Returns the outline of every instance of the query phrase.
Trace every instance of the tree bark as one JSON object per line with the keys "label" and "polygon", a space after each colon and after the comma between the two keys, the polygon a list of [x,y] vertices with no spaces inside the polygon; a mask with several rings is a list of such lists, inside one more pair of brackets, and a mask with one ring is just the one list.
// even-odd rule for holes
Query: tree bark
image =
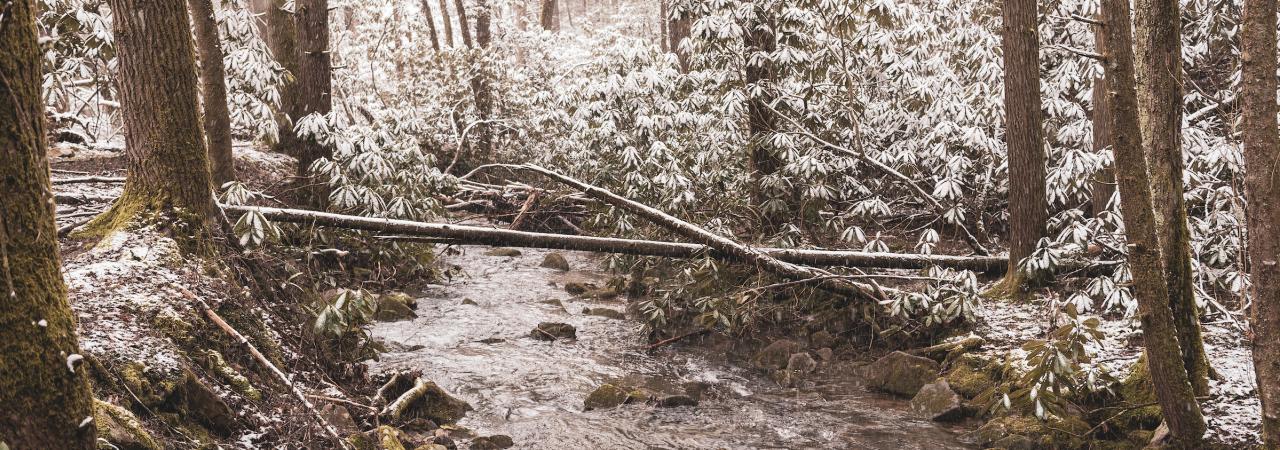
{"label": "tree bark", "polygon": [[200,62],[200,76],[203,110],[203,120],[209,156],[211,175],[215,188],[235,179],[235,174],[230,121],[227,100],[223,59],[224,55],[221,45],[215,14],[215,7],[211,0],[188,0],[194,27]]}
{"label": "tree bark", "polygon": [[668,24],[669,20],[668,0],[660,0],[659,17],[659,22],[660,28],[659,37],[660,47],[663,52],[670,52],[671,48],[669,38]]}
{"label": "tree bark", "polygon": [[422,13],[427,25],[433,50],[437,52],[441,50],[439,37],[430,5],[429,0],[422,0],[421,3]]}
{"label": "tree bark", "polygon": [[1178,334],[1183,360],[1197,395],[1207,395],[1209,368],[1203,345],[1196,302],[1190,250],[1190,236],[1184,199],[1183,160],[1181,145],[1182,104],[1181,19],[1178,2],[1169,0],[1136,0],[1134,15],[1138,110],[1145,152],[1148,163],[1155,212],[1154,216],[1169,289],[1169,300]]}
{"label": "tree bark", "polygon": [[542,0],[542,4],[540,16],[540,20],[542,28],[547,31],[557,32],[559,30],[557,18],[558,0]]}
{"label": "tree bark", "polygon": [[[297,39],[300,44],[298,56],[298,99],[299,113],[294,120],[312,114],[327,115],[332,109],[332,78],[329,42],[328,0],[297,0]],[[297,173],[300,189],[297,203],[322,210],[328,201],[328,186],[309,172],[314,161],[332,156],[331,149],[311,138],[299,139]]]}
{"label": "tree bark", "polygon": [[685,39],[691,37],[691,30],[692,18],[688,10],[682,10],[673,14],[674,18],[663,18],[668,21],[667,26],[668,49],[676,54],[681,73],[687,73],[690,69],[691,62],[689,53],[681,48],[681,42]]}
{"label": "tree bark", "polygon": [[[1092,94],[1093,110],[1091,119],[1093,132],[1093,150],[1098,154],[1111,147],[1110,126],[1112,119],[1108,98],[1109,87],[1105,76],[1094,77]],[[1105,167],[1096,174],[1092,185],[1091,208],[1092,216],[1096,217],[1105,212],[1110,201],[1115,191],[1115,177],[1113,163]],[[1095,25],[1095,38],[1097,53],[1106,54],[1102,28]]]}
{"label": "tree bark", "polygon": [[[293,209],[240,206],[223,206],[226,211],[237,214],[259,212],[270,220],[396,234],[395,239],[415,240],[428,239],[459,245],[481,245],[585,251],[674,258],[695,258],[707,255],[720,258],[729,257],[705,245],[657,241],[566,235],[517,231],[505,229],[372,218]],[[836,250],[815,250],[768,248],[756,249],[781,261],[812,266],[832,266],[898,269],[923,269],[933,266],[998,274],[1007,268],[1003,257],[978,256],[972,257],[941,255],[902,254]]]}
{"label": "tree bark", "polygon": [[457,12],[458,20],[458,29],[464,46],[469,49],[473,47],[469,27],[469,21],[467,17],[464,1],[462,0],[455,0],[455,8]]}
{"label": "tree bark", "polygon": [[[486,55],[477,55],[478,70],[471,80],[472,89],[479,119],[482,123],[477,125],[477,142],[479,150],[483,153],[483,160],[488,161],[494,159],[494,154],[492,146],[492,128],[489,122],[492,115],[493,105],[493,97],[490,83],[491,69]],[[477,0],[477,14],[475,22],[475,35],[477,47],[483,51],[488,49],[491,39],[490,11],[486,0]]]}
{"label": "tree bark", "polygon": [[110,0],[113,17],[113,30],[118,52],[118,75],[126,135],[125,155],[127,174],[122,194],[110,209],[84,228],[94,234],[105,235],[137,219],[154,219],[150,213],[161,213],[177,227],[173,232],[174,236],[194,237],[191,241],[196,244],[206,243],[215,227],[215,210],[207,151],[199,120],[197,77],[190,22],[185,3],[181,1]]}
{"label": "tree bark", "polygon": [[296,78],[299,74],[297,36],[297,29],[293,12],[283,9],[288,0],[272,0],[266,16],[266,21],[268,30],[267,41],[270,50],[277,61],[286,72],[285,81],[280,88],[280,108],[276,115],[278,130],[278,138],[273,150],[279,153],[297,156],[297,140],[293,122],[299,117],[299,103]]}
{"label": "tree bark", "polygon": [[449,13],[448,0],[439,0],[439,4],[445,37],[445,42],[449,48],[455,47],[454,39],[454,35],[452,21]]}
{"label": "tree bark", "polygon": [[1004,30],[1002,42],[1004,57],[1004,99],[1006,126],[1005,134],[1008,154],[1009,198],[1009,269],[1007,274],[1011,288],[1021,290],[1022,279],[1017,268],[1021,260],[1031,255],[1044,232],[1048,216],[1045,189],[1046,177],[1038,55],[1037,6],[1036,0],[1004,0],[1003,7]]}
{"label": "tree bark", "polygon": [[[752,179],[751,205],[761,212],[760,230],[769,233],[776,232],[786,221],[790,211],[784,210],[765,211],[769,198],[779,194],[776,189],[765,188],[764,179],[779,172],[783,164],[770,144],[770,135],[776,128],[777,119],[770,105],[773,101],[771,84],[774,76],[774,67],[769,55],[776,47],[773,25],[766,20],[767,11],[759,6],[753,6],[753,13],[745,25],[744,34],[744,88],[747,92],[748,140],[747,167]],[[789,201],[786,210],[792,207]]]}
{"label": "tree bark", "polygon": [[1132,285],[1138,305],[1151,377],[1158,402],[1175,444],[1192,449],[1202,441],[1206,427],[1183,361],[1173,314],[1168,304],[1169,294],[1164,272],[1146,158],[1142,146],[1135,80],[1129,0],[1103,0],[1102,6],[1107,54],[1107,69],[1113,118],[1111,142],[1116,156],[1116,173],[1128,243],[1127,248],[1133,281]]}
{"label": "tree bark", "polygon": [[1280,301],[1280,254],[1280,205],[1275,200],[1280,197],[1280,136],[1277,131],[1276,74],[1277,69],[1276,0],[1246,0],[1244,8],[1242,30],[1242,78],[1241,87],[1244,155],[1246,166],[1245,182],[1248,201],[1247,217],[1249,265],[1252,288],[1253,359],[1262,411],[1262,436],[1264,448],[1280,448],[1280,345]]}
{"label": "tree bark", "polygon": [[15,449],[33,448],[96,449],[95,427],[83,421],[93,417],[93,400],[76,336],[76,318],[69,306],[61,271],[46,147],[44,105],[41,94],[41,51],[37,38],[35,2],[30,0],[8,1],[0,20],[0,186],[5,194],[0,195],[0,279],[5,294],[0,302],[0,391],[0,440]]}

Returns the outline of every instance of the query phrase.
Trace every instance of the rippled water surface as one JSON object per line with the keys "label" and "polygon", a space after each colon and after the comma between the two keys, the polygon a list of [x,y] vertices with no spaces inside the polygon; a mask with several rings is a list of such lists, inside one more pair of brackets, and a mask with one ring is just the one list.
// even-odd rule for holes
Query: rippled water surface
{"label": "rippled water surface", "polygon": [[[561,288],[567,279],[605,281],[588,253],[565,252],[575,270],[568,273],[538,267],[546,251],[526,249],[517,257],[484,256],[484,248],[467,247],[462,255],[449,256],[449,262],[461,266],[465,275],[444,286],[434,286],[419,300],[417,320],[378,324],[372,332],[381,341],[424,348],[385,354],[375,370],[422,369],[427,377],[476,408],[460,424],[481,435],[510,434],[518,448],[579,449],[859,448],[888,450],[970,448],[960,441],[958,433],[912,417],[904,402],[866,392],[846,377],[819,372],[813,379],[815,388],[783,389],[762,374],[727,363],[722,355],[688,346],[648,355],[636,323],[581,314],[584,307],[607,307],[625,311],[625,302],[575,299]],[[697,407],[662,408],[641,404],[606,410],[583,411],[583,399],[600,384],[619,381],[624,385],[644,387],[655,392],[681,393],[692,384],[706,388]],[[543,321],[565,322],[577,327],[578,340],[546,342],[528,338],[529,332]],[[562,300],[564,307],[541,302],[550,299]],[[463,299],[471,299],[478,305],[463,305]]]}

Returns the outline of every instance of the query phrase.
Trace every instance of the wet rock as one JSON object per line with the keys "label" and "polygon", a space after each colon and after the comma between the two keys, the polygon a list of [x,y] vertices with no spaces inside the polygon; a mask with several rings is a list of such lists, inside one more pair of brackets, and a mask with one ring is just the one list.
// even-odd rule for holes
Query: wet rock
{"label": "wet rock", "polygon": [[449,450],[456,450],[457,446],[455,442],[448,434],[442,433],[437,433],[428,444],[437,446]]}
{"label": "wet rock", "polygon": [[569,324],[553,322],[541,322],[535,329],[530,332],[531,337],[538,340],[551,341],[563,338],[566,339],[576,339],[576,328]]}
{"label": "wet rock", "polygon": [[806,374],[814,371],[817,366],[816,361],[807,353],[801,352],[790,355],[786,368],[789,371],[800,374]]}
{"label": "wet rock", "polygon": [[389,404],[401,396],[402,394],[415,387],[417,379],[421,376],[421,371],[403,371],[393,374],[378,390],[374,396],[384,404]]}
{"label": "wet rock", "polygon": [[493,435],[495,436],[481,437],[477,438],[471,441],[470,450],[497,450],[510,448],[515,445],[511,437],[506,435]]}
{"label": "wet rock", "polygon": [[601,317],[618,320],[623,320],[626,318],[624,313],[620,311],[608,308],[584,308],[583,313],[584,314]]}
{"label": "wet rock", "polygon": [[834,358],[834,351],[830,348],[825,347],[819,349],[815,352],[821,360],[825,362],[831,362]]}
{"label": "wet rock", "polygon": [[465,298],[461,301],[461,305],[478,306],[479,306],[478,303],[473,300],[469,298]]}
{"label": "wet rock", "polygon": [[384,418],[393,421],[406,421],[416,418],[426,418],[438,424],[449,424],[454,423],[463,418],[467,412],[473,410],[472,406],[466,402],[450,395],[433,382],[427,381],[420,378],[415,383],[414,387],[400,395],[384,409],[382,414]]}
{"label": "wet rock", "polygon": [[[393,322],[413,319],[417,317],[416,313],[410,302],[404,301],[404,298],[392,295],[379,296],[377,309],[373,319],[384,322]],[[411,303],[416,304],[416,302]]]}
{"label": "wet rock", "polygon": [[566,282],[564,288],[566,292],[572,295],[581,295],[599,288],[594,283],[582,282]]}
{"label": "wet rock", "polygon": [[409,345],[396,341],[380,339],[375,339],[375,343],[381,346],[380,351],[386,353],[400,353],[416,351],[425,348],[425,346],[418,344]]}
{"label": "wet rock", "polygon": [[491,345],[494,344],[505,342],[505,339],[501,338],[491,337],[492,338],[487,338],[476,341],[479,343]]}
{"label": "wet rock", "polygon": [[567,271],[571,269],[566,258],[562,254],[555,252],[548,253],[540,264],[540,267],[555,269],[561,271]]}
{"label": "wet rock", "polygon": [[952,421],[964,418],[965,412],[960,395],[953,391],[944,377],[939,379],[921,388],[911,401],[911,407],[916,414],[927,419],[937,421]]}
{"label": "wet rock", "polygon": [[544,304],[556,306],[563,308],[564,306],[563,302],[559,299],[545,299],[538,302]]}
{"label": "wet rock", "polygon": [[448,447],[438,444],[432,443],[430,444],[424,444],[415,448],[414,450],[449,450]]}
{"label": "wet rock", "polygon": [[600,300],[611,300],[615,299],[620,295],[616,288],[610,287],[606,287],[604,288],[594,289],[587,292],[587,296]]}
{"label": "wet rock", "polygon": [[629,392],[625,389],[612,384],[603,384],[589,395],[584,401],[584,410],[603,409],[613,408],[621,405],[627,402],[629,397]]}
{"label": "wet rock", "polygon": [[657,406],[667,408],[689,406],[698,406],[698,400],[688,395],[668,395],[660,398],[657,403]]}
{"label": "wet rock", "polygon": [[104,439],[115,447],[124,450],[158,450],[162,449],[132,412],[121,407],[94,399],[94,423],[97,429],[99,439]]}
{"label": "wet rock", "polygon": [[780,369],[784,369],[787,365],[792,354],[798,353],[803,350],[801,345],[793,341],[785,339],[782,339],[774,342],[756,354],[752,359],[752,363],[756,368],[773,370]]}
{"label": "wet rock", "polygon": [[811,348],[834,348],[837,344],[837,340],[836,336],[826,330],[820,330],[810,335],[809,342]]}
{"label": "wet rock", "polygon": [[320,407],[319,412],[325,419],[329,423],[340,433],[344,435],[358,433],[360,429],[351,416],[348,409],[344,406],[332,403],[326,403]]}
{"label": "wet rock", "polygon": [[485,255],[489,256],[508,257],[517,257],[522,255],[522,252],[516,249],[510,248],[494,248],[485,252]]}
{"label": "wet rock", "polygon": [[414,418],[400,425],[401,430],[419,433],[428,433],[433,432],[440,427],[432,420],[424,418]]}
{"label": "wet rock", "polygon": [[863,370],[868,387],[901,396],[912,397],[916,395],[920,388],[936,379],[940,368],[938,363],[932,359],[915,356],[895,351],[866,366]]}

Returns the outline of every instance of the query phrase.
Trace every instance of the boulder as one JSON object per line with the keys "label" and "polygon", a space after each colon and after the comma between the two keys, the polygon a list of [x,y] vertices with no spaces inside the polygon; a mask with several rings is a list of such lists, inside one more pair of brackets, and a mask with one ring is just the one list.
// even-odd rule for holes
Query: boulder
{"label": "boulder", "polygon": [[833,349],[826,347],[816,350],[815,352],[821,360],[825,362],[831,362],[834,358],[834,354]]}
{"label": "boulder", "polygon": [[477,438],[471,441],[470,450],[497,450],[510,448],[515,445],[511,437],[506,435],[493,435],[495,436],[481,437]]}
{"label": "boulder", "polygon": [[688,395],[668,395],[660,398],[657,402],[657,406],[665,408],[689,406],[698,406],[698,400]]}
{"label": "boulder", "polygon": [[790,355],[786,368],[789,371],[799,374],[806,374],[814,371],[817,366],[817,362],[807,353],[801,352]]}
{"label": "boulder", "polygon": [[936,421],[952,421],[964,418],[965,412],[960,395],[953,391],[944,377],[939,379],[921,388],[911,401],[912,410],[923,418]]}
{"label": "boulder", "polygon": [[618,320],[623,320],[626,318],[624,313],[620,311],[608,308],[584,308],[583,313],[589,315],[601,317]]}
{"label": "boulder", "polygon": [[517,257],[522,255],[522,252],[516,249],[510,248],[504,248],[501,247],[497,248],[493,248],[485,252],[485,255],[489,256],[508,257]]}
{"label": "boulder", "polygon": [[1034,417],[1017,415],[993,418],[971,434],[977,444],[984,448],[1033,449],[1083,448],[1087,442],[1082,438],[1091,428],[1087,423],[1077,417],[1053,418],[1046,422]]}
{"label": "boulder", "polygon": [[836,336],[825,330],[820,330],[810,335],[809,340],[810,347],[815,349],[820,348],[834,348],[838,344]]}
{"label": "boulder", "polygon": [[629,398],[629,392],[624,388],[611,384],[603,384],[589,395],[584,401],[584,410],[603,409],[613,408],[621,405],[627,402]]}
{"label": "boulder", "polygon": [[967,399],[973,399],[996,385],[1001,376],[1001,365],[995,362],[972,354],[965,354],[954,359],[950,365],[950,369],[945,377],[952,390]]}
{"label": "boulder", "polygon": [[479,306],[478,303],[473,300],[469,298],[464,298],[461,302],[460,304],[466,306]]}
{"label": "boulder", "polygon": [[530,332],[531,337],[538,340],[551,341],[563,338],[568,339],[576,339],[576,328],[569,324],[553,322],[541,322],[535,329]]}
{"label": "boulder", "polygon": [[554,306],[556,306],[561,308],[565,307],[561,299],[550,299],[540,300],[538,303]]}
{"label": "boulder", "polygon": [[187,415],[206,428],[222,436],[230,436],[238,427],[235,419],[236,415],[219,395],[210,387],[195,376],[192,372],[188,371],[184,381],[184,388],[175,393],[181,399],[175,399],[177,403],[184,406],[180,409],[185,411]]}
{"label": "boulder", "polygon": [[910,355],[906,353],[895,351],[864,367],[863,371],[866,383],[870,388],[906,397],[912,397],[916,395],[920,388],[937,378],[940,368],[938,363],[932,359]]}
{"label": "boulder", "polygon": [[593,283],[583,282],[566,282],[564,288],[567,293],[577,296],[598,289],[598,286]]}
{"label": "boulder", "polygon": [[564,255],[556,252],[548,253],[540,264],[540,267],[549,268],[561,271],[567,271],[571,269],[568,262]]}
{"label": "boulder", "polygon": [[158,450],[162,449],[132,412],[121,407],[95,399],[94,404],[94,423],[97,429],[99,439],[104,439],[115,447],[124,450]]}
{"label": "boulder", "polygon": [[781,339],[772,343],[754,356],[751,361],[754,366],[761,369],[767,369],[774,370],[786,368],[792,354],[801,352],[803,349],[801,345],[793,341],[785,339]]}
{"label": "boulder", "polygon": [[327,422],[333,425],[336,430],[343,435],[347,435],[360,432],[360,429],[351,416],[349,410],[344,406],[333,403],[325,403],[319,409],[320,414],[324,417]]}
{"label": "boulder", "polygon": [[450,395],[433,382],[427,381],[420,378],[415,383],[414,387],[401,394],[382,411],[381,415],[388,420],[404,422],[417,418],[426,418],[437,424],[452,424],[463,418],[467,412],[473,410],[472,406],[465,401],[456,398]]}
{"label": "boulder", "polygon": [[385,295],[378,298],[378,306],[373,319],[384,322],[393,322],[414,319],[417,315],[410,303],[403,300],[403,298],[391,295]]}

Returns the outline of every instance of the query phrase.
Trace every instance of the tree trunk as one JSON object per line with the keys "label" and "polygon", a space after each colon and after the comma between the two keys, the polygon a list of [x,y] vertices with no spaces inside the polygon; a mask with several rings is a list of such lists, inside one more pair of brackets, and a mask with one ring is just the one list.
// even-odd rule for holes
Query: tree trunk
{"label": "tree trunk", "polygon": [[223,62],[223,51],[221,47],[215,14],[215,8],[211,0],[189,0],[188,4],[191,12],[200,60],[200,75],[203,110],[204,114],[203,119],[209,156],[211,175],[215,189],[235,179],[234,160],[232,152],[232,141]]}
{"label": "tree trunk", "polygon": [[455,47],[454,38],[453,27],[450,15],[449,13],[448,0],[439,0],[439,4],[445,37],[445,42],[449,48]]}
{"label": "tree trunk", "polygon": [[[471,80],[479,120],[487,122],[476,125],[477,140],[479,151],[483,154],[481,158],[485,161],[491,161],[494,157],[492,145],[492,128],[488,122],[492,115],[493,106],[492,91],[490,85],[490,72],[489,61],[485,55],[478,55],[479,69]],[[477,47],[483,51],[488,49],[491,40],[490,17],[489,7],[486,0],[477,0],[477,16],[475,22],[476,29],[475,34]]]}
{"label": "tree trunk", "polygon": [[663,52],[670,52],[671,48],[669,40],[668,21],[669,12],[667,0],[660,0],[659,17],[660,32],[659,37],[660,47]]}
{"label": "tree trunk", "polygon": [[1280,272],[1280,205],[1275,200],[1280,197],[1280,137],[1277,132],[1276,73],[1277,67],[1276,0],[1245,0],[1242,34],[1242,78],[1241,87],[1244,155],[1246,164],[1245,182],[1248,200],[1247,217],[1252,300],[1253,358],[1262,410],[1262,435],[1264,448],[1280,448],[1280,345]]}
{"label": "tree trunk", "polygon": [[1021,260],[1031,255],[1044,232],[1048,216],[1045,189],[1046,177],[1038,54],[1039,50],[1036,0],[1005,0],[1003,4],[1004,34],[1002,42],[1004,57],[1004,97],[1009,185],[1009,287],[1016,292],[1021,290],[1022,278],[1017,268]]}
{"label": "tree trunk", "polygon": [[1190,249],[1190,236],[1184,199],[1183,174],[1183,158],[1181,146],[1182,101],[1181,24],[1178,3],[1167,0],[1136,0],[1134,18],[1137,80],[1138,107],[1144,147],[1150,173],[1151,188],[1155,207],[1155,221],[1169,289],[1169,303],[1173,313],[1184,362],[1197,395],[1207,395],[1209,369],[1202,341],[1195,295]]}
{"label": "tree trunk", "polygon": [[421,3],[422,13],[427,25],[433,50],[437,52],[441,50],[439,38],[430,5],[429,0],[422,0]]}
{"label": "tree trunk", "polygon": [[267,41],[270,50],[277,61],[287,73],[279,92],[281,104],[276,116],[278,128],[278,138],[273,150],[279,153],[297,156],[297,139],[294,130],[294,122],[299,116],[297,84],[296,78],[299,73],[296,23],[293,12],[283,9],[288,0],[272,0],[266,16],[266,21],[268,30]]}
{"label": "tree trunk", "polygon": [[[297,0],[297,39],[300,44],[298,58],[298,99],[299,113],[294,120],[312,114],[326,115],[331,111],[332,103],[331,91],[332,87],[331,57],[329,51],[328,0]],[[328,187],[323,181],[311,176],[310,169],[314,161],[332,156],[330,148],[310,138],[299,139],[297,175],[299,182],[299,204],[322,210],[328,203]]]}
{"label": "tree trunk", "polygon": [[687,73],[690,69],[690,54],[681,48],[681,42],[685,39],[690,37],[691,31],[692,18],[689,11],[682,10],[673,14],[676,18],[667,18],[663,20],[670,20],[667,24],[668,44],[670,51],[676,53],[681,73]]}
{"label": "tree trunk", "polygon": [[[1111,146],[1110,138],[1112,117],[1108,103],[1108,95],[1109,87],[1105,76],[1098,76],[1093,81],[1092,101],[1093,105],[1092,119],[1093,139],[1093,150],[1099,154]],[[1115,191],[1115,177],[1113,165],[1108,165],[1096,174],[1092,184],[1091,208],[1092,216],[1097,217],[1105,211]],[[1101,27],[1095,27],[1095,38],[1096,46],[1098,54],[1106,54]]]}
{"label": "tree trunk", "polygon": [[458,30],[464,45],[468,49],[472,48],[472,42],[469,27],[469,22],[466,13],[465,5],[463,0],[455,0],[455,9],[457,10],[458,22],[459,25]]}
{"label": "tree trunk", "polygon": [[544,30],[555,32],[559,31],[558,22],[556,17],[558,7],[557,0],[543,0],[542,3],[540,18],[541,25]]}
{"label": "tree trunk", "polygon": [[[761,212],[760,229],[767,233],[775,232],[785,222],[788,210],[766,210],[768,200],[779,193],[764,186],[764,179],[777,173],[782,168],[782,162],[769,143],[770,134],[776,129],[776,117],[770,105],[773,101],[772,95],[773,65],[767,54],[773,52],[776,46],[772,25],[766,22],[766,11],[757,5],[744,28],[744,46],[745,54],[744,87],[748,96],[747,106],[749,139],[748,146],[748,171],[752,177],[751,205]],[[757,59],[756,54],[765,54]]]}
{"label": "tree trunk", "polygon": [[1183,362],[1173,313],[1168,304],[1169,295],[1164,273],[1146,158],[1142,148],[1136,94],[1129,0],[1103,0],[1102,5],[1105,25],[1107,68],[1113,119],[1111,141],[1116,157],[1116,174],[1121,198],[1134,294],[1138,304],[1151,377],[1157,399],[1174,442],[1187,448],[1194,448],[1202,439],[1206,428]]}
{"label": "tree trunk", "polygon": [[21,0],[8,3],[0,22],[0,186],[5,194],[0,195],[0,278],[6,295],[0,301],[0,390],[0,440],[15,449],[96,449],[95,426],[82,423],[93,416],[93,403],[87,372],[76,340],[76,318],[67,301],[65,285],[62,279],[47,156],[41,66],[42,51],[37,40],[35,1]]}
{"label": "tree trunk", "polygon": [[111,11],[122,12],[113,15],[113,30],[118,52],[118,77],[126,134],[126,182],[121,195],[110,209],[85,227],[86,233],[106,235],[142,216],[160,213],[178,227],[172,231],[174,236],[191,237],[190,244],[205,244],[213,231],[215,210],[207,151],[199,120],[197,76],[189,16],[183,1],[110,0]]}
{"label": "tree trunk", "polygon": [[[567,235],[517,231],[506,229],[385,219],[345,215],[303,210],[228,205],[223,208],[233,214],[258,212],[268,219],[285,222],[397,234],[393,239],[415,240],[428,239],[459,245],[482,245],[570,250],[675,258],[696,258],[704,256],[726,257],[707,245],[672,242]],[[757,248],[756,250],[782,261],[813,266],[832,266],[919,270],[933,266],[995,274],[1001,273],[1007,266],[1003,257],[905,254],[836,250],[815,250],[772,248]]]}

